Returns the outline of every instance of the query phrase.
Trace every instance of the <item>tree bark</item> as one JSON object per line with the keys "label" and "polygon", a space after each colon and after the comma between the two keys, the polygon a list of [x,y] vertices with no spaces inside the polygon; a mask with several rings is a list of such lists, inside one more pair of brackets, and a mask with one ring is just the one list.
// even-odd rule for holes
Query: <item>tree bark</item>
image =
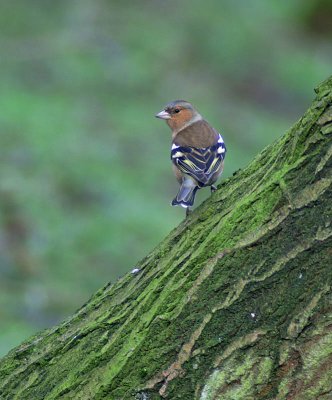
{"label": "tree bark", "polygon": [[331,314],[332,202],[331,189],[332,77],[316,88],[317,96],[311,107],[290,131],[256,157],[248,167],[221,183],[217,191],[183,222],[150,254],[137,265],[139,271],[128,273],[114,284],[109,284],[100,290],[73,316],[55,328],[40,333],[10,352],[0,363],[0,399],[40,400],[65,399],[235,399],[332,399],[332,318]]}

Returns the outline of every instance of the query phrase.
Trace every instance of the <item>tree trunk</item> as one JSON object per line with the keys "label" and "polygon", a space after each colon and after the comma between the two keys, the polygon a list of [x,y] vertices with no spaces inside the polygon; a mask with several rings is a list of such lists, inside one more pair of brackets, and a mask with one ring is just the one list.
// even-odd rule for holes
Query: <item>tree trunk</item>
{"label": "tree trunk", "polygon": [[73,316],[59,326],[36,335],[9,353],[0,363],[0,398],[14,400],[87,399],[233,399],[332,399],[332,318],[331,314],[332,202],[331,189],[332,77],[319,86],[314,104],[287,134],[259,154],[248,167],[223,182],[215,193],[184,221],[150,254],[137,265],[138,271],[128,273],[114,284],[103,287]]}

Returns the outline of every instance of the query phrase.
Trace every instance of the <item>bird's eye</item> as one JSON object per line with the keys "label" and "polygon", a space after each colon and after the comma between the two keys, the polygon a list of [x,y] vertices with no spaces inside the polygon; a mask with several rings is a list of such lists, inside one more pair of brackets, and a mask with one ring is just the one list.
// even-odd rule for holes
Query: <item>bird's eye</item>
{"label": "bird's eye", "polygon": [[175,110],[174,108],[174,113],[179,113],[180,111],[177,107]]}

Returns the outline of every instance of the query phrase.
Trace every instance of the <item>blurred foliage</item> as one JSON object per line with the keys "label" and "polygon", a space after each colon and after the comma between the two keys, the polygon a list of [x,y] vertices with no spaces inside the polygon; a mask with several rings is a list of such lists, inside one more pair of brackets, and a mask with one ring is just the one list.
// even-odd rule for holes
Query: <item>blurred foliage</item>
{"label": "blurred foliage", "polygon": [[[184,216],[184,211],[169,206],[177,187],[169,160],[170,133],[166,125],[153,117],[168,101],[181,98],[192,101],[206,118],[223,133],[228,147],[225,176],[244,166],[257,152],[284,132],[303,112],[313,97],[312,88],[331,74],[331,26],[332,7],[329,1],[248,1],[147,0],[138,2],[94,0],[34,0],[30,2],[13,0],[1,3],[0,116],[0,175],[0,355],[35,331],[53,324],[71,313],[99,287],[133,268],[136,262],[157,244]],[[200,193],[200,201],[208,194]]]}

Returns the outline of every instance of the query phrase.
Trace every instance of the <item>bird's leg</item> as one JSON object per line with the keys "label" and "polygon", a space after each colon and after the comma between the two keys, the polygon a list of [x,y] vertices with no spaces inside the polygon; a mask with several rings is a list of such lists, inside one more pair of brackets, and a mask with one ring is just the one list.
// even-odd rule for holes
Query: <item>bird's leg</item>
{"label": "bird's leg", "polygon": [[211,185],[210,187],[211,193],[215,192],[217,189],[218,188],[214,185]]}
{"label": "bird's leg", "polygon": [[186,209],[186,218],[191,214],[192,210],[188,207]]}

